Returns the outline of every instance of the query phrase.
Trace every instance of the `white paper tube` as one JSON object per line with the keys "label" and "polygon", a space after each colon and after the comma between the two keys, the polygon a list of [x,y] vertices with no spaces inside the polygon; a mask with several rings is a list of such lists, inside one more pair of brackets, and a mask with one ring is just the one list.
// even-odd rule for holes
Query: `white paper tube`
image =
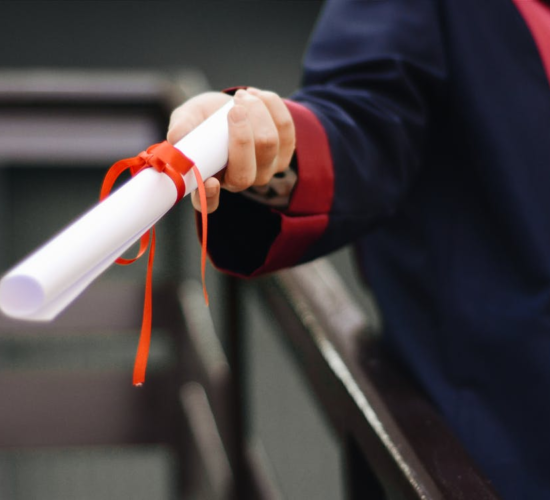
{"label": "white paper tube", "polygon": [[[64,230],[7,273],[0,282],[0,310],[6,315],[14,318],[41,321],[51,320],[61,312],[96,278],[104,271],[148,230],[174,205],[177,195],[177,191],[173,182],[167,175],[150,168],[142,171]],[[225,167],[228,157],[228,142],[227,113],[233,104],[232,100],[174,145],[194,162],[204,179],[210,177]],[[185,175],[186,195],[195,190],[198,184],[191,170]]]}

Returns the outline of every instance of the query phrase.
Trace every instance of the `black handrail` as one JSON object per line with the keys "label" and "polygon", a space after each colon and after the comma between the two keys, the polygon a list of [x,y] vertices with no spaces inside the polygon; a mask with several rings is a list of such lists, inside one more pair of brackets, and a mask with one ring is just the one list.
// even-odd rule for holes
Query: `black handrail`
{"label": "black handrail", "polygon": [[350,498],[364,498],[366,482],[372,483],[370,498],[496,500],[497,495],[425,396],[384,352],[377,337],[370,327],[370,322],[344,285],[342,280],[328,261],[323,259],[275,275],[260,282],[260,287],[267,303],[279,322],[328,419],[342,440],[348,456]]}

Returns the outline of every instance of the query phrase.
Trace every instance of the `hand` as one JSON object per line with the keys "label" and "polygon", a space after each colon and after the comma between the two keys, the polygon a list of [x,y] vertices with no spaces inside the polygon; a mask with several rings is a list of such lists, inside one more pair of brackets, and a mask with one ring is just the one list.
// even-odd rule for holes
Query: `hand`
{"label": "hand", "polygon": [[[254,186],[265,186],[275,174],[285,171],[289,166],[295,147],[295,129],[291,115],[282,99],[275,93],[252,88],[245,90],[238,90],[234,97],[234,105],[228,113],[229,143],[229,157],[227,166],[220,174],[205,181],[208,214],[218,209],[221,186],[231,192],[239,192]],[[184,103],[172,113],[167,136],[168,141],[173,145],[232,98],[228,95],[216,92],[209,92],[197,96]],[[195,191],[192,195],[192,202],[195,209],[200,210],[198,195]]]}

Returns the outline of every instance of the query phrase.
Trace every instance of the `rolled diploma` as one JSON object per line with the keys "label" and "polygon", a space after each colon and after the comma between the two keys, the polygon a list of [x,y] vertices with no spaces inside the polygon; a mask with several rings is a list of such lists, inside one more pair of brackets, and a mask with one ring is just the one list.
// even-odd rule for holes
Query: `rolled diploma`
{"label": "rolled diploma", "polygon": [[[173,181],[165,174],[149,168],[142,171],[8,272],[0,282],[0,310],[6,315],[14,318],[38,321],[51,321],[83,292],[88,285],[104,271],[162,217],[175,203],[177,191]],[[210,177],[225,167],[228,159],[228,140],[227,113],[233,104],[232,100],[174,145],[194,162],[204,179]],[[183,176],[187,195],[197,188],[197,182],[192,170]]]}

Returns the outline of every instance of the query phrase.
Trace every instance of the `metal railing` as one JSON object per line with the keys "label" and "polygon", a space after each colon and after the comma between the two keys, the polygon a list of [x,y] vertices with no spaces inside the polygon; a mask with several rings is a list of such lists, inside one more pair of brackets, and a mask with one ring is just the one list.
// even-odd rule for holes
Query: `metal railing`
{"label": "metal railing", "polygon": [[370,327],[371,323],[348,291],[339,275],[325,258],[281,273],[258,283],[264,297],[280,323],[301,370],[305,373],[316,396],[345,449],[349,498],[402,499],[497,499],[488,481],[484,478],[428,400],[396,363],[385,353],[377,336]]}

